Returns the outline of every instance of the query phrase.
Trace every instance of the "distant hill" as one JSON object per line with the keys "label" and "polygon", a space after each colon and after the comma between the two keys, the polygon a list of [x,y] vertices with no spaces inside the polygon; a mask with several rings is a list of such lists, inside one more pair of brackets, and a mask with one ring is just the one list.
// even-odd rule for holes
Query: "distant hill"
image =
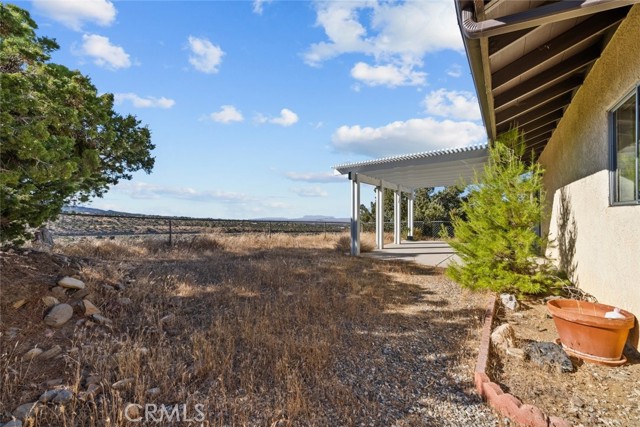
{"label": "distant hill", "polygon": [[[332,216],[314,215],[305,215],[305,216],[297,218],[276,217],[254,218],[250,220],[257,221],[272,221],[295,222],[349,222],[350,218],[337,218]],[[152,216],[153,215],[148,215],[125,212],[110,210],[106,210],[81,206],[65,206],[62,210],[63,213],[73,213],[93,215],[133,216],[138,217]],[[172,218],[190,218],[185,216],[181,217],[177,217],[173,216]],[[168,218],[171,216],[165,216]]]}
{"label": "distant hill", "polygon": [[307,222],[350,222],[350,218],[339,218],[331,216],[315,215],[307,215],[297,218],[275,217],[256,218],[253,220],[264,221],[284,221]]}
{"label": "distant hill", "polygon": [[132,213],[109,210],[106,210],[94,208],[79,206],[65,206],[61,209],[63,213],[76,213],[80,214],[103,215],[128,216],[143,216],[145,215]]}

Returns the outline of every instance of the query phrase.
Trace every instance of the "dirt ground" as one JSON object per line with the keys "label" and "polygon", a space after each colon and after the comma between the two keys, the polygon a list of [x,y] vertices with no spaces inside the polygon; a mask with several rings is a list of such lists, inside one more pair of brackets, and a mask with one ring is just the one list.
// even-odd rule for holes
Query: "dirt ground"
{"label": "dirt ground", "polygon": [[[110,426],[171,425],[200,426],[459,426],[496,427],[500,422],[475,393],[472,378],[487,295],[466,292],[442,274],[442,270],[411,264],[345,256],[336,237],[249,236],[241,238],[214,237],[178,242],[172,248],[157,242],[84,241],[57,247],[53,253],[25,250],[0,251],[0,423],[9,421],[19,405],[36,401],[47,391],[65,389],[74,395],[70,402],[41,404],[28,426]],[[75,290],[56,297],[74,307],[73,317],[59,329],[46,326],[42,320],[47,311],[41,297],[51,296],[58,280],[68,274],[84,281],[90,294],[81,297],[90,300],[111,323],[105,326],[82,314]],[[205,422],[128,423],[124,411],[130,404],[183,407],[192,419],[198,404],[206,416]],[[36,346],[45,350],[60,345],[61,353],[49,359],[26,360],[25,353]]]}
{"label": "dirt ground", "polygon": [[[562,417],[576,426],[640,427],[640,358],[637,352],[628,349],[624,352],[629,362],[620,367],[607,367],[583,362],[576,358],[571,358],[576,370],[572,373],[560,373],[555,370],[541,367],[529,361],[512,356],[494,354],[492,379],[500,384],[505,391],[514,395],[526,403],[536,405],[549,415]],[[497,325],[507,322],[511,324],[521,345],[529,341],[540,341],[553,342],[558,338],[557,331],[544,302],[540,300],[530,300],[523,303],[519,311],[513,312],[500,307]]]}

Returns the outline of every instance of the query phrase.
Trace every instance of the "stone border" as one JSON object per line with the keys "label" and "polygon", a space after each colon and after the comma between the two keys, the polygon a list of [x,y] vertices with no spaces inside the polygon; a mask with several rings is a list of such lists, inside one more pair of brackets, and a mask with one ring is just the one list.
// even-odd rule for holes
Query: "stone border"
{"label": "stone border", "polygon": [[486,372],[489,360],[492,327],[496,309],[497,297],[492,293],[488,299],[477,362],[474,374],[474,379],[476,390],[485,402],[490,406],[501,416],[507,417],[518,425],[526,427],[572,427],[569,422],[561,418],[547,415],[535,406],[523,403],[513,395],[504,392],[498,384],[491,381]]}

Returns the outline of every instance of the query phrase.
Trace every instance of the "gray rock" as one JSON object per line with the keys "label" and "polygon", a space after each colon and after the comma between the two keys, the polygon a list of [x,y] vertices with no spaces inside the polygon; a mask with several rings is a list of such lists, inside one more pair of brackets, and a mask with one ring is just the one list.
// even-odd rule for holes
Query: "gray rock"
{"label": "gray rock", "polygon": [[126,297],[122,297],[117,300],[119,304],[124,305],[128,305],[132,303],[132,301],[130,298]]}
{"label": "gray rock", "polygon": [[71,297],[73,300],[77,300],[78,301],[83,299],[89,296],[91,294],[90,293],[89,289],[85,289],[87,288],[83,289],[80,289],[73,293]]}
{"label": "gray rock", "polygon": [[575,368],[569,357],[564,351],[561,346],[551,342],[531,342],[524,347],[526,357],[534,363],[540,366],[545,366],[554,368],[563,373],[573,372]]}
{"label": "gray rock", "polygon": [[42,353],[38,356],[38,359],[42,360],[46,360],[51,359],[57,356],[62,353],[62,349],[59,345],[55,345],[55,346],[48,350]]}
{"label": "gray rock", "polygon": [[499,295],[503,306],[508,309],[512,311],[517,311],[519,307],[519,305],[515,295],[503,293],[503,294]]}
{"label": "gray rock", "polygon": [[39,398],[38,401],[42,403],[47,403],[51,401],[56,397],[60,390],[58,389],[51,389],[53,390],[48,390],[43,393]]}
{"label": "gray rock", "polygon": [[53,399],[52,402],[58,404],[64,404],[70,402],[73,398],[74,395],[72,391],[67,389],[61,389]]}
{"label": "gray rock", "polygon": [[510,324],[506,323],[495,328],[491,335],[491,341],[494,346],[498,349],[505,351],[509,348],[516,347],[516,341],[515,332],[513,328]]}
{"label": "gray rock", "polygon": [[80,280],[68,276],[58,281],[58,285],[64,288],[75,289],[84,289],[85,287],[85,283]]}
{"label": "gray rock", "polygon": [[50,326],[55,327],[59,327],[65,324],[73,315],[73,308],[69,305],[65,303],[54,305],[51,309],[47,314],[44,319],[44,323]]}
{"label": "gray rock", "polygon": [[2,427],[22,427],[23,425],[22,421],[20,420],[11,420],[3,425]]}
{"label": "gray rock", "polygon": [[40,405],[39,402],[29,402],[19,406],[13,411],[12,415],[16,418],[20,420],[24,420],[32,417],[38,409]]}

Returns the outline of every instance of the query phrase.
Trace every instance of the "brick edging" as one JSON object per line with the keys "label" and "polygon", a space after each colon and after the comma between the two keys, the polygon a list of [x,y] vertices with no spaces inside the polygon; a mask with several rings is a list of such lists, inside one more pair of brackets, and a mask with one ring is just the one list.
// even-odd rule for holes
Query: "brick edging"
{"label": "brick edging", "polygon": [[497,383],[492,382],[486,372],[489,359],[492,327],[498,298],[492,293],[487,300],[487,308],[485,312],[484,321],[477,362],[474,374],[474,379],[476,390],[481,397],[501,416],[507,417],[520,426],[531,427],[572,427],[569,422],[561,418],[547,415],[536,406],[524,404],[517,398],[509,393],[505,393]]}

